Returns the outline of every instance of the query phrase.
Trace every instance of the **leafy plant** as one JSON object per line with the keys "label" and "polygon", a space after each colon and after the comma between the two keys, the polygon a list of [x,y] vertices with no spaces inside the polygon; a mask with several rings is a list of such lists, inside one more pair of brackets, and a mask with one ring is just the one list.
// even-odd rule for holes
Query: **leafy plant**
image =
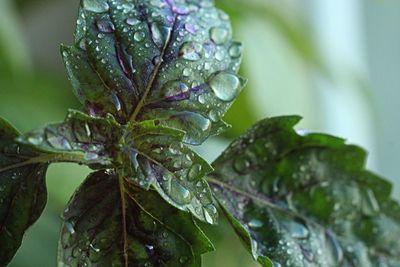
{"label": "leafy plant", "polygon": [[220,133],[230,127],[221,119],[245,84],[245,80],[237,75],[241,57],[241,44],[233,40],[228,16],[215,8],[211,0],[151,0],[142,1],[120,0],[81,0],[74,46],[61,46],[63,58],[76,95],[82,103],[83,111],[70,110],[64,122],[50,125],[22,135],[6,121],[0,119],[0,266],[7,266],[21,244],[24,233],[39,217],[46,203],[45,173],[49,164],[59,162],[72,162],[89,166],[93,171],[75,193],[64,212],[58,251],[58,266],[201,266],[201,255],[214,249],[212,244],[196,222],[217,223],[217,203],[253,257],[264,266],[399,266],[400,207],[390,198],[391,187],[389,183],[364,169],[366,153],[358,147],[345,144],[344,140],[321,134],[298,135],[293,128],[300,118],[295,116],[266,119],[258,123],[232,144],[211,166],[191,149],[191,145],[200,145],[209,137]]}

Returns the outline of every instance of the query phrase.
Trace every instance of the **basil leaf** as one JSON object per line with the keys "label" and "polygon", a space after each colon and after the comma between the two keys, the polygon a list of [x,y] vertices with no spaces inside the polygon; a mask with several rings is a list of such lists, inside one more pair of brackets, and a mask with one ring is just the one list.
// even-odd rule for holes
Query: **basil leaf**
{"label": "basil leaf", "polygon": [[120,175],[127,177],[130,182],[147,190],[151,187],[157,190],[164,199],[171,204],[180,209],[189,211],[199,219],[212,224],[217,222],[217,211],[213,203],[212,196],[208,185],[203,177],[212,171],[211,167],[207,162],[194,152],[187,146],[182,143],[184,136],[183,132],[160,125],[160,121],[155,121],[147,121],[132,125],[127,127],[126,132],[120,154],[121,156],[120,165],[116,167],[119,171]]}
{"label": "basil leaf", "polygon": [[70,110],[64,122],[49,125],[44,128],[33,131],[18,138],[18,142],[32,146],[46,154],[54,154],[52,161],[67,161],[76,162],[89,165],[95,168],[99,167],[103,168],[112,164],[113,152],[118,144],[123,132],[121,127],[112,116],[108,115],[106,118],[92,117],[78,111]]}
{"label": "basil leaf", "polygon": [[200,254],[213,250],[213,246],[203,233],[196,225],[189,214],[181,212],[167,204],[153,191],[144,191],[131,185],[123,178],[117,176],[114,172],[99,171],[90,175],[73,196],[64,213],[64,224],[62,228],[58,254],[59,260],[58,266],[169,266],[200,266],[201,262]]}
{"label": "basil leaf", "polygon": [[90,113],[103,116],[108,113],[113,114],[119,122],[163,119],[165,124],[184,131],[186,135],[184,141],[191,144],[200,144],[209,136],[219,133],[228,127],[221,119],[244,85],[245,80],[236,75],[241,61],[241,44],[231,40],[231,28],[228,16],[214,7],[213,1],[207,0],[196,1],[192,0],[140,1],[117,0],[109,1],[82,0],[80,9],[74,46],[61,48],[69,77],[73,84],[75,93]]}
{"label": "basil leaf", "polygon": [[228,148],[213,164],[216,171],[209,177],[209,182],[231,223],[255,258],[264,266],[400,266],[400,244],[397,239],[400,233],[399,205],[390,199],[391,186],[388,182],[365,170],[366,153],[358,147],[345,144],[344,140],[323,134],[298,135],[292,127],[299,121],[299,117],[279,117],[261,121]]}
{"label": "basil leaf", "polygon": [[45,182],[45,175],[47,168],[47,164],[42,164],[34,161],[33,159],[38,156],[37,153],[28,147],[16,143],[15,140],[19,135],[18,131],[7,122],[0,118],[0,249],[0,266],[6,266],[11,260],[20,246],[25,232],[40,216],[45,206],[47,199],[47,194]]}

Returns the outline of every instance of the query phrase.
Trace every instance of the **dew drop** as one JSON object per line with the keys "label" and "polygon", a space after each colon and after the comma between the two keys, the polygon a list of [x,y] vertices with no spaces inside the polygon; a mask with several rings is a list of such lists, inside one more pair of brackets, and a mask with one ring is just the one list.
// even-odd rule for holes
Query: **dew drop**
{"label": "dew drop", "polygon": [[141,31],[136,31],[138,32],[135,32],[134,36],[134,40],[138,42],[139,42],[143,41],[145,37],[145,33]]}
{"label": "dew drop", "polygon": [[185,84],[181,82],[177,81],[173,81],[165,84],[162,89],[163,94],[165,97],[169,97],[181,94],[187,92],[189,89],[189,87]]}
{"label": "dew drop", "polygon": [[212,224],[214,223],[214,221],[212,217],[209,212],[205,209],[203,209],[204,215],[204,217],[207,223]]}
{"label": "dew drop", "polygon": [[220,27],[214,27],[210,29],[210,36],[212,40],[215,44],[219,45],[223,44],[228,40],[229,36],[229,32],[226,28]]}
{"label": "dew drop", "polygon": [[170,197],[179,204],[184,205],[182,204],[187,204],[191,202],[192,196],[189,190],[184,187],[179,183],[177,181],[173,180],[171,183],[171,192]]}
{"label": "dew drop", "polygon": [[202,166],[199,164],[194,164],[190,169],[188,173],[188,178],[190,181],[197,180],[195,179],[199,178],[200,173],[201,175]]}
{"label": "dew drop", "polygon": [[193,42],[186,42],[180,47],[179,56],[187,60],[192,61],[196,61],[200,59],[201,59],[201,54],[203,50],[203,48],[200,44]]}
{"label": "dew drop", "polygon": [[251,165],[251,163],[248,157],[246,156],[240,156],[234,160],[234,168],[238,173],[243,174],[247,173]]}
{"label": "dew drop", "polygon": [[237,58],[241,57],[242,53],[242,44],[238,42],[234,42],[230,47],[229,50],[229,54],[231,58]]}
{"label": "dew drop", "polygon": [[112,33],[115,29],[115,28],[112,22],[108,20],[98,20],[96,23],[96,25],[99,31],[105,33]]}
{"label": "dew drop", "polygon": [[84,9],[97,13],[103,13],[108,11],[110,7],[109,6],[107,2],[108,1],[100,0],[83,0],[83,5]]}
{"label": "dew drop", "polygon": [[131,26],[137,25],[137,24],[141,22],[137,19],[135,18],[127,18],[126,21],[127,24]]}
{"label": "dew drop", "polygon": [[214,76],[213,76],[209,82],[209,84],[214,93],[220,100],[228,102],[232,101],[238,94],[240,90],[241,86],[241,82],[239,78],[234,74],[229,73],[225,72],[221,72]]}
{"label": "dew drop", "polygon": [[248,222],[248,226],[253,229],[258,229],[262,227],[263,226],[263,222],[257,219],[252,219]]}

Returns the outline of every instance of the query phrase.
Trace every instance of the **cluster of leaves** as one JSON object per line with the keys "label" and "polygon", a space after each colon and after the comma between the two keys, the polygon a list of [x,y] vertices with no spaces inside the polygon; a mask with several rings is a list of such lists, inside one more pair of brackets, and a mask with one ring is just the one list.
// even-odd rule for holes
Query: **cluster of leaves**
{"label": "cluster of leaves", "polygon": [[58,266],[201,266],[201,255],[215,248],[196,223],[197,220],[214,225],[218,220],[216,200],[249,251],[264,266],[400,266],[400,246],[395,237],[400,234],[399,207],[390,197],[391,186],[384,180],[364,170],[365,152],[358,147],[346,145],[343,140],[322,134],[298,135],[293,129],[299,117],[281,117],[261,121],[227,149],[211,166],[191,149],[190,145],[200,145],[209,137],[220,133],[229,127],[221,118],[244,86],[245,80],[237,75],[241,57],[241,44],[233,40],[228,16],[214,7],[212,0],[81,0],[74,45],[60,48],[76,95],[82,103],[83,112],[71,110],[64,121],[22,135],[5,120],[0,121],[0,266],[7,265],[21,244],[24,233],[39,217],[46,203],[45,174],[49,163],[72,162],[89,166],[93,171],[74,194],[64,212],[58,251]]}

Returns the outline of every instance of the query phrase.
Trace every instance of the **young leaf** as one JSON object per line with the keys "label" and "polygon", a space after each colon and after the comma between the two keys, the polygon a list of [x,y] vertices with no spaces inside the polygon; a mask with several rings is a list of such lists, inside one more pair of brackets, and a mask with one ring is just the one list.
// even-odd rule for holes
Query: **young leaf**
{"label": "young leaf", "polygon": [[48,125],[47,127],[33,131],[18,138],[18,142],[33,146],[44,153],[50,154],[54,154],[54,161],[67,161],[76,162],[93,166],[99,165],[103,168],[112,164],[113,151],[115,151],[123,132],[121,126],[117,123],[113,117],[109,115],[105,118],[91,117],[79,111],[70,110],[65,121],[61,123]]}
{"label": "young leaf", "polygon": [[45,175],[47,168],[47,164],[41,164],[33,160],[38,154],[28,147],[22,145],[16,144],[15,139],[19,135],[18,131],[7,122],[0,118],[0,249],[0,266],[4,266],[9,263],[20,246],[25,232],[39,217],[43,210],[47,200],[47,194],[45,182]]}
{"label": "young leaf", "polygon": [[64,213],[64,219],[59,246],[59,266],[170,266],[200,266],[201,262],[200,254],[213,250],[213,246],[203,233],[196,225],[189,214],[180,211],[168,205],[153,191],[144,191],[131,185],[124,179],[111,172],[99,171],[90,175],[74,195]]}
{"label": "young leaf", "polygon": [[185,142],[192,144],[200,144],[210,135],[217,134],[228,127],[221,119],[246,82],[236,74],[241,60],[241,44],[231,40],[231,29],[228,16],[215,8],[212,0],[168,0],[156,1],[98,0],[82,0],[78,20],[74,46],[61,48],[70,79],[75,89],[75,93],[90,113],[102,115],[111,112],[120,122],[162,119],[166,125],[182,130],[186,133]]}
{"label": "young leaf", "polygon": [[279,117],[261,121],[242,137],[231,145],[214,163],[216,171],[209,177],[209,182],[218,200],[233,226],[255,258],[264,266],[288,266],[299,267],[308,266],[400,266],[400,244],[398,240],[400,229],[399,205],[390,199],[391,187],[389,183],[364,169],[366,154],[363,150],[355,146],[345,144],[344,140],[321,134],[298,135],[292,128],[299,121],[299,117]]}
{"label": "young leaf", "polygon": [[212,171],[211,166],[203,159],[182,142],[184,136],[183,132],[160,125],[158,120],[154,121],[147,121],[127,126],[120,155],[119,174],[128,179],[128,181],[147,190],[152,186],[159,192],[161,196],[171,204],[180,209],[189,211],[199,219],[211,224],[216,222],[217,218],[217,211],[213,203],[211,192],[207,183],[203,177]]}

